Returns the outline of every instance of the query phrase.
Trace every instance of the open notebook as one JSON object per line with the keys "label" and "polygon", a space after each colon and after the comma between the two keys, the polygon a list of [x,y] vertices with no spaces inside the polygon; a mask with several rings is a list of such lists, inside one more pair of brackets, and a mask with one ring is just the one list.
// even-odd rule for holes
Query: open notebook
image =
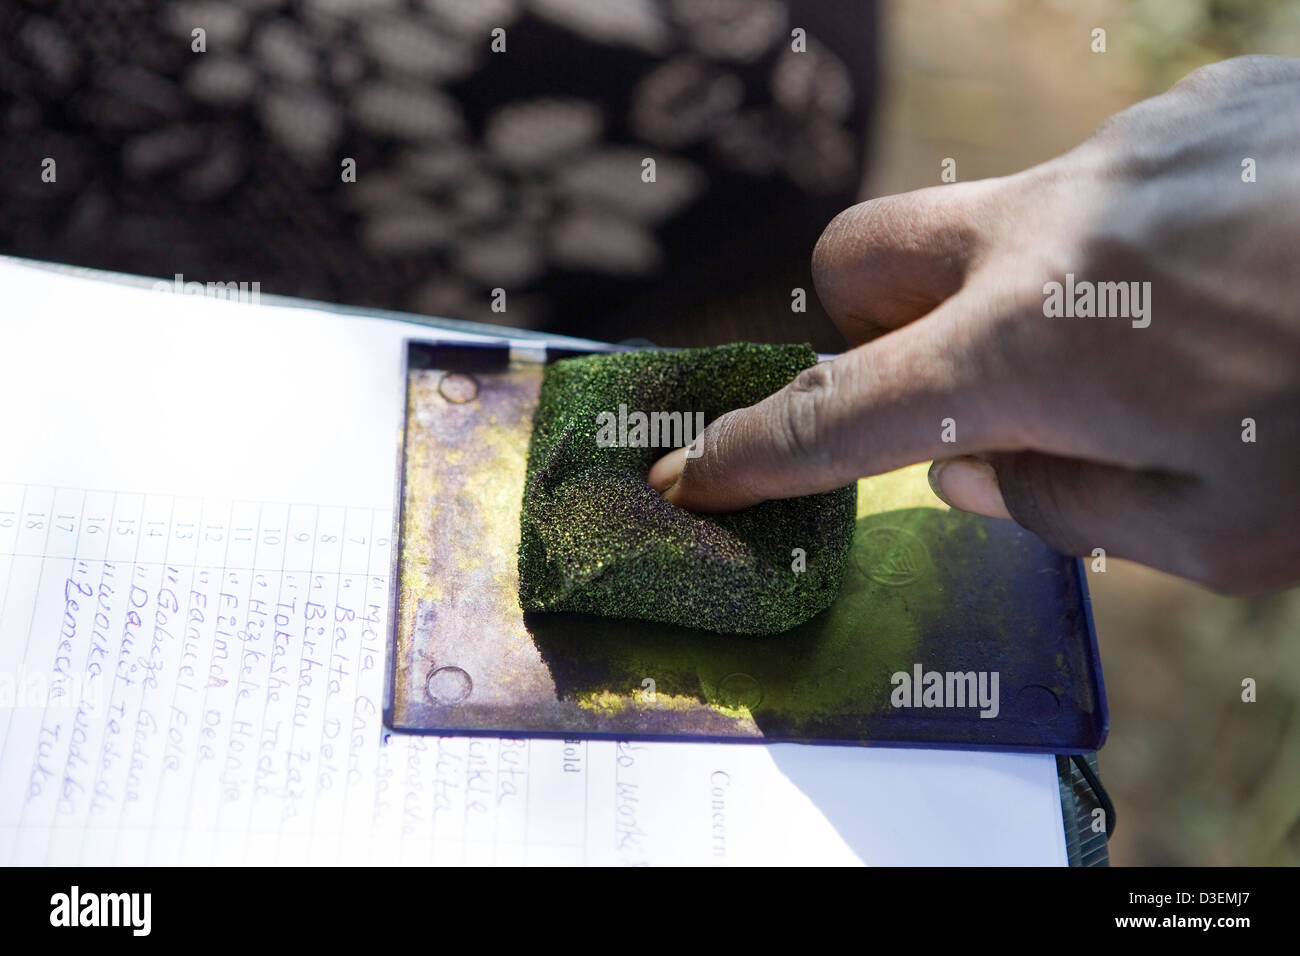
{"label": "open notebook", "polygon": [[440,863],[732,864],[737,863],[972,863],[1064,865],[1066,854],[1054,759],[1050,756],[822,747],[408,737],[385,732],[380,719],[403,339],[429,334],[420,324],[313,309],[182,296],[0,259],[0,862],[13,864]]}

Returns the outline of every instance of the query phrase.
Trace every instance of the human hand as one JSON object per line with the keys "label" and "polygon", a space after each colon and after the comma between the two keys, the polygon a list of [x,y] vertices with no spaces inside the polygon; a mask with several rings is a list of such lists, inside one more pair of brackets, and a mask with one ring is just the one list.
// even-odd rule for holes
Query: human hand
{"label": "human hand", "polygon": [[[655,464],[648,481],[674,503],[694,511],[732,511],[768,499],[816,493],[930,458],[934,490],[955,508],[1016,520],[1065,553],[1089,554],[1097,547],[1228,591],[1256,590],[1300,581],[1300,119],[1300,59],[1243,57],[1195,71],[1165,94],[1116,115],[1070,153],[1010,177],[930,188],[862,203],[841,213],[826,229],[812,257],[818,295],[855,349],[810,369],[763,403],[723,415],[705,431],[698,459],[677,450]],[[1113,316],[1048,315],[1064,298],[1070,275],[1076,295],[1090,283]],[[1254,160],[1255,182],[1244,176],[1246,158]]]}

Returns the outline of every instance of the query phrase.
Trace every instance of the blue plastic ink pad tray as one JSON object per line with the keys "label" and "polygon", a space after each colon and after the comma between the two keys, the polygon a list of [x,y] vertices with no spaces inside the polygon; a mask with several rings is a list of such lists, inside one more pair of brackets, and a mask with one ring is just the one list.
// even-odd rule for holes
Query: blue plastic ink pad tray
{"label": "blue plastic ink pad tray", "polygon": [[579,352],[411,340],[407,346],[405,406],[402,410],[390,672],[385,718],[394,730],[440,734],[778,742],[1084,753],[1100,748],[1108,732],[1108,712],[1083,566],[1014,524],[950,511],[930,492],[923,465],[861,481],[853,557],[839,597],[829,610],[793,631],[765,637],[723,635],[638,621],[563,614],[524,615],[517,600],[518,520],[532,419],[545,364]]}

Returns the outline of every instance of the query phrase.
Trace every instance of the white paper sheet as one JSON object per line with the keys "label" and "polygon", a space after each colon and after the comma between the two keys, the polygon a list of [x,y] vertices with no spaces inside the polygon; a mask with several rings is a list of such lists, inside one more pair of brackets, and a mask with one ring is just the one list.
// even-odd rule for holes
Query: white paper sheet
{"label": "white paper sheet", "polygon": [[192,863],[573,863],[577,864],[898,863],[1065,864],[1066,856],[1054,761],[1046,756],[814,747],[404,737],[383,732],[381,715],[402,341],[430,330],[403,322],[179,296],[61,274],[0,258],[0,756],[0,862],[22,864]]}

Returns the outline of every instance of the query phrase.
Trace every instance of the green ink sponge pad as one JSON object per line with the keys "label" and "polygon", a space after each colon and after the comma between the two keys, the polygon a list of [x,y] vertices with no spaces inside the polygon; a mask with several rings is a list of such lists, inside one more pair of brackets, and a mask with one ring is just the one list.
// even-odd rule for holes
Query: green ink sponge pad
{"label": "green ink sponge pad", "polygon": [[646,482],[649,467],[672,448],[690,444],[701,418],[705,424],[733,409],[751,405],[780,389],[817,360],[810,346],[738,344],[672,352],[644,351],[595,355],[561,360],[545,369],[528,455],[519,555],[519,600],[525,612],[573,612],[655,621],[717,632],[761,635],[787,631],[827,608],[837,596],[850,552],[856,516],[856,486],[798,498],[770,501],[730,514],[694,514],[671,504]]}

